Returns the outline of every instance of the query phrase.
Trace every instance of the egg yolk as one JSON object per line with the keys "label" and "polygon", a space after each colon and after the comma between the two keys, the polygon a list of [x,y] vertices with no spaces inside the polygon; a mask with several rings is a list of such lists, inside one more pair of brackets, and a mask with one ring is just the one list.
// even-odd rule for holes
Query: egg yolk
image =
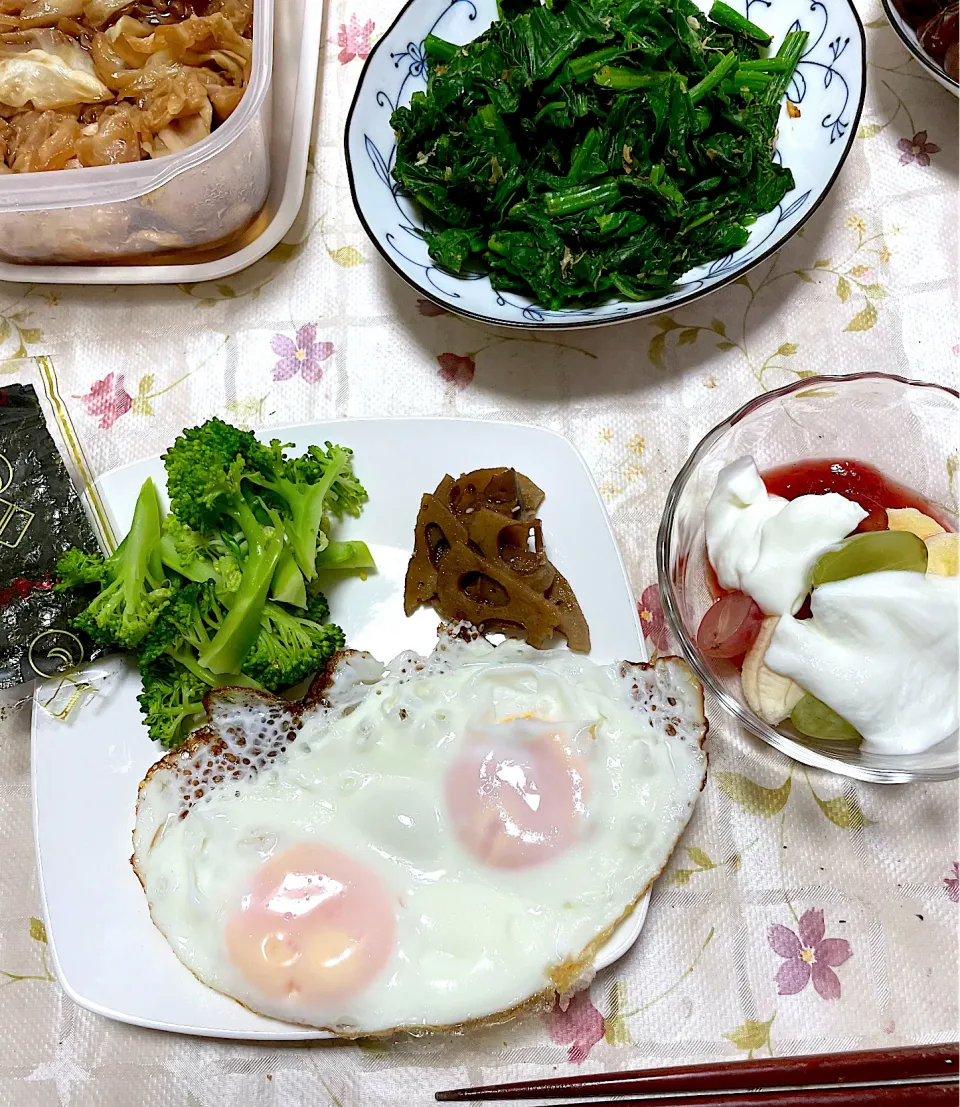
{"label": "egg yolk", "polygon": [[532,720],[512,719],[470,736],[447,772],[445,786],[449,816],[460,843],[485,865],[500,868],[520,868],[545,863],[571,846],[578,837],[583,801],[584,780],[582,771],[570,753],[559,725]]}
{"label": "egg yolk", "polygon": [[224,934],[229,958],[242,974],[264,994],[296,1003],[316,1003],[343,998],[361,992],[384,967],[395,945],[396,922],[390,898],[381,881],[361,863],[337,851],[316,843],[299,843],[267,861],[256,873],[248,893],[243,896],[241,909],[228,920]]}

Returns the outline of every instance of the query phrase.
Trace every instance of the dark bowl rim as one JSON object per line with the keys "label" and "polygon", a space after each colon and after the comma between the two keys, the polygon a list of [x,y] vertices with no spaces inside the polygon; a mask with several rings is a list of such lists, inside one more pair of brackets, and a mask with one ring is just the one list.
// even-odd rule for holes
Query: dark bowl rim
{"label": "dark bowl rim", "polygon": [[[714,426],[697,442],[672,483],[665,502],[656,541],[656,558],[659,594],[666,619],[685,659],[711,695],[718,700],[725,714],[756,737],[788,757],[805,765],[869,783],[888,784],[946,781],[957,778],[960,773],[960,764],[942,770],[926,771],[899,770],[894,767],[871,767],[833,760],[829,756],[786,735],[780,735],[776,728],[757,719],[748,708],[723,689],[702,659],[700,652],[688,634],[680,616],[670,577],[669,560],[672,544],[672,529],[678,500],[704,450],[748,415],[768,402],[811,388],[863,380],[880,380],[942,392],[960,401],[960,391],[949,386],[875,371],[840,375],[819,375],[800,379],[750,399],[732,414]],[[783,742],[771,741],[770,734],[777,734]]]}
{"label": "dark bowl rim", "polygon": [[905,32],[900,22],[901,18],[889,0],[880,0],[886,18],[894,32],[909,51],[922,65],[949,85],[951,89],[960,92],[960,82],[955,80],[919,46],[919,42],[912,40]]}
{"label": "dark bowl rim", "polygon": [[666,305],[651,309],[642,309],[616,317],[599,320],[525,322],[505,320],[456,307],[424,288],[400,268],[390,256],[370,227],[358,198],[350,147],[354,117],[373,58],[411,8],[422,0],[407,0],[391,24],[374,45],[364,62],[349,108],[343,133],[344,154],[352,203],[365,233],[381,256],[398,276],[424,298],[454,315],[488,325],[518,330],[568,330],[593,329],[649,318],[679,308],[722,289],[756,268],[794,238],[816,212],[830,193],[854,146],[865,100],[867,84],[867,62],[866,35],[862,21],[853,0],[845,0],[859,32],[861,84],[860,96],[849,128],[846,145],[829,180],[807,212],[784,238],[771,246],[758,257],[705,290],[699,289]]}

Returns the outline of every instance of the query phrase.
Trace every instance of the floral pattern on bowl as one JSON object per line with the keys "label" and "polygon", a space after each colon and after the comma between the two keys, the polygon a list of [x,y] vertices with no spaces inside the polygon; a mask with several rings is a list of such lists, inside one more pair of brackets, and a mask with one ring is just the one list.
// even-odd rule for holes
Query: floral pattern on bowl
{"label": "floral pattern on bowl", "polygon": [[[346,159],[353,201],[366,231],[390,266],[421,294],[460,315],[504,326],[554,328],[601,325],[652,315],[695,299],[732,281],[780,247],[812,215],[833,184],[856,136],[865,90],[865,41],[862,25],[851,0],[808,0],[800,6],[790,0],[735,0],[735,5],[773,34],[772,53],[791,28],[810,31],[810,40],[787,94],[791,108],[781,113],[779,142],[775,157],[793,170],[797,185],[774,210],[757,220],[748,243],[738,251],[689,271],[667,295],[639,303],[615,299],[598,306],[548,310],[521,295],[494,290],[486,276],[458,277],[435,266],[419,233],[426,216],[399,188],[391,175],[396,149],[390,118],[396,107],[408,104],[414,92],[426,88],[427,64],[422,43],[429,32],[461,44],[473,40],[496,19],[496,0],[411,0],[368,56],[349,114],[346,129]],[[705,10],[709,0],[698,0]]]}

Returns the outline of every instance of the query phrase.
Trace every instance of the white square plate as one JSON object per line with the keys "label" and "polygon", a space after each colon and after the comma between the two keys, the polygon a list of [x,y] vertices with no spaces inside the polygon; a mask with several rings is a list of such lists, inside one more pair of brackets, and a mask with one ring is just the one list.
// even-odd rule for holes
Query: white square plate
{"label": "white square plate", "polygon": [[[331,1035],[258,1016],[200,983],[178,960],[149,917],[145,897],[129,863],[138,783],[163,751],[147,739],[138,710],[139,677],[133,667],[116,658],[107,667],[115,673],[106,690],[61,723],[41,707],[50,690],[39,684],[34,703],[32,742],[34,825],[42,901],[55,970],[63,990],[82,1007],[121,1021],[191,1034],[252,1039],[313,1039]],[[647,658],[634,601],[601,498],[581,456],[563,437],[539,428],[505,423],[444,419],[368,419],[302,426],[269,432],[302,452],[309,444],[334,441],[354,448],[356,472],[371,496],[361,518],[343,522],[337,537],[365,539],[380,570],[366,580],[345,579],[328,592],[333,616],[345,629],[348,643],[387,661],[406,647],[429,653],[436,641],[437,615],[424,609],[408,620],[402,610],[403,583],[421,496],[444,477],[488,466],[514,466],[544,488],[543,533],[548,553],[572,585],[591,628],[592,658],[603,663]],[[126,532],[141,483],[149,476],[163,489],[165,472],[158,457],[104,475],[96,487],[118,534]],[[597,965],[604,968],[628,950],[640,933],[649,900],[645,898],[598,955]]]}

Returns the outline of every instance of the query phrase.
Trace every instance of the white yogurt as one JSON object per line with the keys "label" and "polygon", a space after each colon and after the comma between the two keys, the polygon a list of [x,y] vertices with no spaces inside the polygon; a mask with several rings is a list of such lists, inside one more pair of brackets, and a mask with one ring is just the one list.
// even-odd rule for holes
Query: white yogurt
{"label": "white yogurt", "polygon": [[811,593],[812,618],[798,621],[789,615],[781,617],[763,661],[773,670],[794,680],[852,724],[864,738],[863,749],[890,755],[919,753],[955,733],[958,727],[958,657],[960,579],[903,571],[871,573],[821,585]]}
{"label": "white yogurt", "polygon": [[791,501],[769,495],[752,456],[733,461],[721,471],[704,516],[708,556],[722,588],[744,592],[753,598],[766,615],[790,615],[797,611],[808,592],[812,570],[819,557],[855,529],[867,513],[859,504],[837,493],[801,496]]}

